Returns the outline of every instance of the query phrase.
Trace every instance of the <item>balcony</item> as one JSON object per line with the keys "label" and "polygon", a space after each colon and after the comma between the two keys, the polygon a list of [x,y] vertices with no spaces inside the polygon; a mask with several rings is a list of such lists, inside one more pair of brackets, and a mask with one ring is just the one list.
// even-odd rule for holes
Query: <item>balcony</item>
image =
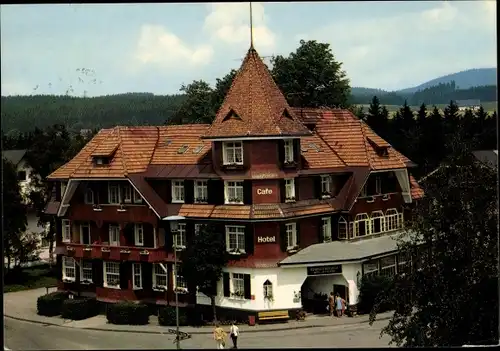
{"label": "balcony", "polygon": [[145,205],[128,204],[120,205],[113,205],[105,204],[95,205],[79,203],[80,204],[72,204],[70,208],[70,219],[78,221],[87,221],[89,220],[98,221],[117,222],[125,220],[128,222],[143,222],[156,223],[157,217],[154,212]]}
{"label": "balcony", "polygon": [[98,259],[114,261],[118,261],[125,260],[125,261],[160,262],[173,260],[172,254],[168,255],[163,247],[153,248],[134,247],[126,246],[96,245],[88,245],[72,243],[62,243],[61,245],[56,247],[56,254],[77,258]]}

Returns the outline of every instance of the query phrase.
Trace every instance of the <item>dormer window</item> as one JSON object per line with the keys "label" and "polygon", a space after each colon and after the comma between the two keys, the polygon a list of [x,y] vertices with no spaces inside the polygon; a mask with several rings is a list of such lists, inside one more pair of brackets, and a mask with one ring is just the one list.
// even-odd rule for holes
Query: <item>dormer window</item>
{"label": "dormer window", "polygon": [[243,165],[243,142],[222,142],[223,150],[223,165]]}
{"label": "dormer window", "polygon": [[104,157],[100,156],[98,157],[94,157],[94,161],[96,165],[107,165],[111,162],[110,161],[109,157]]}
{"label": "dormer window", "polygon": [[378,156],[383,157],[388,157],[389,155],[388,151],[388,147],[379,147],[375,149]]}
{"label": "dormer window", "polygon": [[285,163],[292,163],[294,160],[294,155],[293,140],[291,139],[289,139],[284,141],[284,159]]}

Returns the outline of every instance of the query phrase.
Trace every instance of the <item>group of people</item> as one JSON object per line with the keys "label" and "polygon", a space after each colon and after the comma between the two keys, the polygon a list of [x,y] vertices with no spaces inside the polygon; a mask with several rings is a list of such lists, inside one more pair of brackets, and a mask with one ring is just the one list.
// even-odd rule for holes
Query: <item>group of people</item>
{"label": "group of people", "polygon": [[[227,334],[220,325],[216,324],[213,335],[216,342],[217,349],[224,349],[226,344],[226,340]],[[239,330],[238,326],[236,326],[235,322],[232,322],[232,324],[230,328],[230,337],[232,341],[233,344],[233,348],[236,349],[237,347],[237,342],[239,334]]]}
{"label": "group of people", "polygon": [[346,302],[338,293],[334,296],[334,292],[331,292],[329,297],[328,300],[329,304],[328,306],[330,314],[330,316],[334,316],[334,311],[336,311],[336,316],[341,318],[344,314],[346,306]]}

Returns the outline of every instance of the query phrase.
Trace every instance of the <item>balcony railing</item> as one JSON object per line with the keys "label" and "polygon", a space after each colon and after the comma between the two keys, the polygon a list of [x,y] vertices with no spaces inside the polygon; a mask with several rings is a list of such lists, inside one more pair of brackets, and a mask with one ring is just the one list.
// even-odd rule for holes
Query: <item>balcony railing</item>
{"label": "balcony railing", "polygon": [[117,261],[123,260],[132,261],[157,262],[163,261],[167,259],[167,253],[163,247],[155,248],[133,247],[129,246],[97,245],[96,244],[90,245],[71,243],[63,243],[56,248],[56,253],[77,258],[87,258],[108,260]]}

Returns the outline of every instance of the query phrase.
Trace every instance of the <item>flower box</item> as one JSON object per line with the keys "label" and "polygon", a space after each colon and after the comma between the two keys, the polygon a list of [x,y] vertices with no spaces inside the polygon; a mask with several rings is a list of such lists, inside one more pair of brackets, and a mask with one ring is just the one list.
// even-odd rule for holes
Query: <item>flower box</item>
{"label": "flower box", "polygon": [[110,252],[110,248],[106,247],[102,247],[101,250],[101,252],[104,252],[109,253]]}
{"label": "flower box", "polygon": [[89,252],[93,250],[92,249],[90,246],[87,246],[83,248],[83,251]]}
{"label": "flower box", "polygon": [[124,249],[120,250],[120,253],[123,254],[130,254],[131,252],[131,251],[127,249]]}
{"label": "flower box", "polygon": [[140,252],[140,255],[149,255],[149,251],[148,250],[144,250]]}
{"label": "flower box", "polygon": [[93,211],[99,212],[102,211],[102,207],[99,205],[93,205]]}

